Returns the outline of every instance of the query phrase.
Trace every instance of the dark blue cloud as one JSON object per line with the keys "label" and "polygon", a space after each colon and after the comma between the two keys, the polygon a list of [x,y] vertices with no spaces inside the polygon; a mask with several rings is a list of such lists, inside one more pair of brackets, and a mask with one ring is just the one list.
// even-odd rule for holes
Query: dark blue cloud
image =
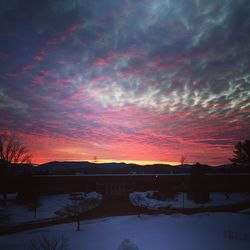
{"label": "dark blue cloud", "polygon": [[[233,1],[229,0],[216,1],[186,0],[167,1],[163,0],[120,1],[112,0],[105,1],[85,0],[52,0],[43,1],[11,0],[0,2],[0,94],[1,98],[0,110],[4,118],[0,122],[0,129],[21,130],[25,132],[51,133],[80,136],[84,130],[108,131],[110,140],[120,132],[119,139],[137,138],[142,143],[165,146],[172,143],[168,136],[191,141],[203,144],[215,145],[216,138],[224,146],[248,136],[250,99],[250,15],[250,3],[246,0]],[[103,118],[109,110],[126,108],[135,110],[135,107],[150,114],[148,120],[135,127],[127,127],[127,121],[114,112],[113,120],[118,119],[120,123],[105,123]],[[159,135],[146,135],[144,130],[149,128],[153,131],[161,131]],[[104,138],[103,132],[92,132],[92,138]],[[163,116],[162,125],[153,122],[159,116]],[[196,129],[198,133],[193,133],[191,129]],[[171,121],[172,114],[177,116]],[[132,130],[137,130],[139,134],[135,134]]]}

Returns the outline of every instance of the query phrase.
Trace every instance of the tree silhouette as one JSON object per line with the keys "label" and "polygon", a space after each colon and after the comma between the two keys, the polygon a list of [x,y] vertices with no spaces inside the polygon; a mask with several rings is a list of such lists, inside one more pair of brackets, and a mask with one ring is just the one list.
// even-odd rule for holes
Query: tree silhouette
{"label": "tree silhouette", "polygon": [[101,195],[94,192],[90,193],[88,194],[90,195],[81,194],[81,193],[76,195],[72,194],[71,193],[70,202],[67,204],[61,209],[55,212],[56,215],[60,218],[65,218],[69,217],[73,218],[76,222],[77,226],[76,230],[80,232],[80,221],[83,214],[89,210],[93,209],[99,205],[102,199]]}
{"label": "tree silhouette", "polygon": [[186,156],[182,155],[180,161],[181,165],[183,166],[186,159]]}
{"label": "tree silhouette", "polygon": [[0,188],[3,195],[4,206],[7,202],[7,195],[11,180],[13,176],[15,167],[19,165],[30,163],[30,161],[31,155],[29,154],[27,146],[20,142],[15,135],[4,134],[0,134]]}
{"label": "tree silhouette", "polygon": [[205,203],[209,201],[210,200],[208,188],[208,184],[206,175],[206,171],[205,166],[201,165],[198,161],[196,164],[192,166],[190,179],[189,190],[188,194],[187,195],[190,200],[192,200],[197,203]]}
{"label": "tree silhouette", "polygon": [[235,148],[233,152],[234,153],[234,157],[231,159],[230,159],[233,163],[241,165],[250,165],[250,140],[246,140],[242,142],[238,142],[235,146]]}
{"label": "tree silhouette", "polygon": [[19,164],[30,163],[30,160],[31,156],[29,153],[27,146],[22,143],[17,139],[15,135],[0,134],[0,160],[3,162],[10,164]]}

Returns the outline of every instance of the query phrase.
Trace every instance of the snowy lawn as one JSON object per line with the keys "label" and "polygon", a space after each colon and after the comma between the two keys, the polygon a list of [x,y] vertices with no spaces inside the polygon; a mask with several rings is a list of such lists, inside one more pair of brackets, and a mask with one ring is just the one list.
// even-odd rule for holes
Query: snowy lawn
{"label": "snowy lawn", "polygon": [[[12,224],[37,220],[50,218],[55,217],[55,212],[63,207],[70,202],[70,194],[58,194],[56,195],[51,195],[41,196],[39,201],[40,205],[37,209],[36,214],[36,218],[35,216],[35,212],[30,210],[28,206],[26,205],[20,205],[16,204],[13,196],[12,201],[9,201],[7,207],[3,207],[7,216],[7,218],[5,222],[7,224]],[[85,195],[89,196],[94,193],[90,193]]]}
{"label": "snowy lawn", "polygon": [[[176,199],[168,200],[160,200],[154,199],[152,198],[155,192],[157,193],[157,191],[147,191],[145,192],[134,192],[129,195],[129,198],[131,202],[134,206],[144,207],[149,209],[156,210],[163,208],[182,208],[184,203],[184,208],[196,208],[201,206],[205,207],[212,206],[226,205],[231,204],[247,201],[250,201],[250,197],[249,193],[232,193],[228,200],[224,193],[214,192],[210,193],[210,201],[206,203],[200,204],[188,199],[187,197],[187,193],[178,193]],[[183,203],[183,199],[184,197],[184,201]]]}
{"label": "snowy lawn", "polygon": [[[203,213],[193,215],[182,215],[178,214],[172,215],[147,215],[111,217],[102,219],[81,221],[81,232],[76,232],[74,223],[53,226],[14,234],[8,235],[0,236],[0,249],[7,250],[29,250],[30,243],[31,239],[36,239],[42,235],[49,237],[65,237],[67,244],[67,250],[118,250],[126,250],[138,249],[141,250],[236,250],[250,250],[250,215],[227,213]],[[127,244],[135,248],[123,248]]]}

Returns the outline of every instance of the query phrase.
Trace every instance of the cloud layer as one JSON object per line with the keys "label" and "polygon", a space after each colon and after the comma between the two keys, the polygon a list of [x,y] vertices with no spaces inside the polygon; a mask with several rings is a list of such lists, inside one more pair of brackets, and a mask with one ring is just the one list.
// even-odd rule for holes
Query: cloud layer
{"label": "cloud layer", "polygon": [[123,1],[109,0],[105,1],[87,0],[49,0],[45,1],[7,0],[0,3],[0,37],[1,41],[0,54],[0,110],[1,114],[0,127],[1,131],[14,131],[27,140],[31,147],[36,162],[59,159],[92,159],[95,155],[100,159],[179,162],[181,155],[186,155],[189,162],[199,161],[216,165],[227,162],[231,156],[233,146],[237,141],[249,138],[250,124],[250,4],[247,0],[232,1],[228,0],[217,1],[185,0],[131,0]]}

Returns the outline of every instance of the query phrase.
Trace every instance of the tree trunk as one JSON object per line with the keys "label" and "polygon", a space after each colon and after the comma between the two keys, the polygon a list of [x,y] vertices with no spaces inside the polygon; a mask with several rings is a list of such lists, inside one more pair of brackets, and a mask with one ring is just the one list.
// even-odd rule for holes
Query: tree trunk
{"label": "tree trunk", "polygon": [[77,219],[77,231],[80,231],[80,221],[81,220]]}

